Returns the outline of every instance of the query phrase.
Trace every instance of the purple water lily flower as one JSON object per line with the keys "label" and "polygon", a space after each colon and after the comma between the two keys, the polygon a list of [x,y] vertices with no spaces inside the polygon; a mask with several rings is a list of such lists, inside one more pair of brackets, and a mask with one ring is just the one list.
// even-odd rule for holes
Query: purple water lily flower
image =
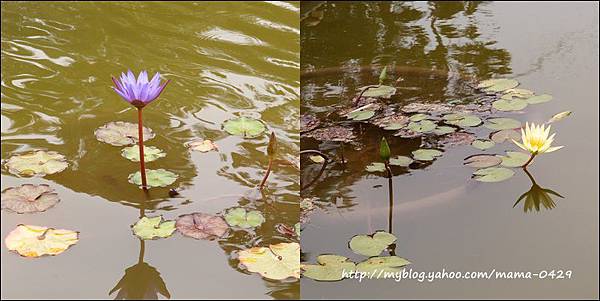
{"label": "purple water lily flower", "polygon": [[113,77],[112,78],[114,85],[113,89],[125,100],[136,107],[141,108],[153,101],[158,97],[170,81],[170,79],[161,84],[160,73],[157,72],[149,82],[148,79],[148,75],[146,71],[141,71],[137,79],[136,79],[134,74],[130,69],[127,74],[122,73],[119,81]]}

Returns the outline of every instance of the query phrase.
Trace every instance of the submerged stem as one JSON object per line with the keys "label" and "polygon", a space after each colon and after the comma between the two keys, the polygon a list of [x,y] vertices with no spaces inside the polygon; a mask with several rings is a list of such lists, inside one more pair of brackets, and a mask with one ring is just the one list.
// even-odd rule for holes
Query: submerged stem
{"label": "submerged stem", "polygon": [[143,130],[142,113],[142,109],[140,106],[138,109],[138,144],[139,148],[140,164],[140,170],[142,183],[142,187],[145,191],[147,188],[147,184],[145,168],[144,152],[143,137]]}

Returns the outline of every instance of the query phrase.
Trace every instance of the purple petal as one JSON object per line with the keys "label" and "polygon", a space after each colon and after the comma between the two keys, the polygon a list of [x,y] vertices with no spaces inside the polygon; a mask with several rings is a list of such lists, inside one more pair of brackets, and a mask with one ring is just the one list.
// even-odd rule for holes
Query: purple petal
{"label": "purple petal", "polygon": [[137,82],[138,86],[140,85],[144,85],[148,83],[148,76],[146,71],[144,70],[145,71],[141,71],[138,77]]}
{"label": "purple petal", "polygon": [[123,92],[122,92],[116,88],[114,87],[112,87],[115,91],[116,92],[125,100],[128,102],[131,102],[130,98]]}

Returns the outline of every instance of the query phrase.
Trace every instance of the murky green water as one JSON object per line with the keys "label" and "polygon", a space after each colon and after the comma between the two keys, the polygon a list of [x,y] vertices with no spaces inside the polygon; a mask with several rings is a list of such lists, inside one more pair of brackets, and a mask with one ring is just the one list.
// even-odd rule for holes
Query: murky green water
{"label": "murky green water", "polygon": [[[553,126],[557,133],[556,143],[566,147],[556,153],[540,156],[529,169],[538,185],[559,192],[565,198],[555,198],[556,208],[525,213],[521,203],[512,208],[518,197],[532,187],[529,178],[520,170],[509,180],[498,183],[480,183],[469,179],[473,170],[462,166],[463,158],[481,152],[468,145],[456,146],[438,145],[430,139],[401,139],[373,126],[354,124],[353,129],[361,138],[344,146],[345,166],[338,162],[343,152],[339,143],[323,142],[302,135],[302,149],[319,149],[338,161],[329,165],[317,183],[302,191],[302,197],[315,197],[325,203],[312,213],[302,232],[303,261],[314,262],[318,254],[331,253],[346,256],[357,262],[365,260],[348,249],[348,242],[355,234],[370,234],[377,230],[392,231],[398,238],[395,254],[413,262],[407,268],[416,271],[513,271],[572,270],[572,279],[488,280],[439,280],[421,283],[415,280],[375,280],[369,281],[345,280],[329,283],[302,278],[302,298],[597,298],[598,221],[598,88],[598,9],[595,4],[556,3],[550,4],[454,2],[450,3],[325,3],[302,3],[301,16],[306,17],[311,10],[323,11],[301,22],[301,114],[313,114],[325,124],[340,121],[335,112],[349,106],[359,87],[377,83],[381,66],[388,66],[396,86],[402,87],[390,103],[462,101],[469,92],[468,81],[495,77],[515,78],[526,88],[555,96],[551,102],[528,107],[523,113],[499,113],[523,121],[540,122],[561,111],[572,110],[575,115]],[[378,160],[378,143],[382,136],[387,137],[394,155],[406,155],[424,145],[440,147],[445,153],[432,163],[414,167],[394,169],[392,209],[389,202],[388,181],[384,176],[365,172],[365,166]],[[319,165],[302,159],[302,183],[309,182],[318,174]],[[499,153],[516,148],[512,144],[500,144],[487,153]]]}
{"label": "murky green water", "polygon": [[[280,159],[294,158],[299,148],[299,3],[176,3],[172,2],[130,3],[72,3],[2,2],[2,159],[34,149],[57,151],[68,157],[69,168],[61,173],[39,178],[18,178],[2,169],[2,189],[26,183],[48,183],[60,194],[61,203],[44,213],[19,215],[3,211],[1,236],[5,237],[17,224],[44,225],[81,231],[80,242],[60,256],[26,260],[2,247],[2,298],[9,298],[253,298],[299,298],[299,282],[267,281],[240,268],[231,252],[253,246],[295,240],[278,234],[273,227],[278,223],[292,225],[298,221],[299,172],[293,165],[278,165],[271,176],[263,200],[251,203],[240,196],[260,182],[268,161],[265,151],[269,137],[247,140],[226,134],[221,128],[222,121],[241,115],[263,119],[278,137]],[[157,136],[145,144],[162,148],[168,156],[146,165],[152,169],[163,168],[177,173],[179,178],[171,188],[177,188],[182,197],[169,197],[167,188],[152,189],[146,202],[142,190],[127,182],[128,175],[138,170],[139,166],[120,157],[120,148],[96,141],[93,130],[105,123],[118,120],[136,122],[136,111],[112,91],[110,77],[128,69],[161,73],[172,81],[160,98],[144,110],[145,126],[151,127]],[[142,215],[162,215],[169,220],[190,212],[214,213],[239,205],[260,209],[268,220],[255,234],[237,232],[218,242],[199,241],[176,235],[170,238],[142,243],[132,234],[130,227]],[[208,153],[190,152],[183,144],[197,137],[211,139],[219,145],[220,151]]]}

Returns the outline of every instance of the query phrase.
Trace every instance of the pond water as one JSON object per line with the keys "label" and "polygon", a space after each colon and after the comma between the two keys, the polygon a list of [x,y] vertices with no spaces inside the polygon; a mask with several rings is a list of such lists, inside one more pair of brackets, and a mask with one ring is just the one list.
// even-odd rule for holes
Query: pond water
{"label": "pond water", "polygon": [[[66,156],[70,166],[62,172],[44,177],[16,177],[2,168],[2,190],[26,183],[47,183],[59,193],[62,202],[44,213],[16,214],[2,210],[2,238],[19,224],[32,224],[80,231],[80,242],[59,256],[33,259],[23,258],[2,247],[2,298],[56,299],[61,298],[299,298],[299,281],[268,281],[239,267],[235,251],[258,245],[298,241],[293,237],[282,236],[274,228],[279,222],[292,226],[298,222],[299,180],[296,154],[299,150],[299,4],[280,2],[250,3],[66,3],[2,2],[2,160],[32,150],[56,151]],[[128,175],[139,170],[139,165],[120,157],[121,148],[97,141],[94,135],[95,129],[111,121],[137,122],[136,110],[111,90],[111,74],[116,76],[129,68],[136,72],[146,69],[152,74],[158,71],[171,82],[159,99],[144,109],[144,125],[152,129],[157,136],[145,143],[163,149],[168,156],[146,164],[149,169],[163,168],[178,174],[178,180],[170,187],[151,189],[148,196],[127,181]],[[199,241],[177,234],[167,239],[139,241],[129,228],[143,215],[174,219],[180,215],[195,212],[216,213],[239,206],[261,210],[267,221],[254,232],[236,231],[218,241]],[[262,119],[278,138],[278,160],[261,199],[252,201],[241,197],[261,181],[268,162],[266,154],[268,135],[249,140],[229,135],[220,128],[224,121],[241,115]],[[184,144],[196,138],[210,139],[218,145],[219,152],[200,153],[188,150]],[[169,188],[176,189],[181,195],[170,198]]]}
{"label": "pond water", "polygon": [[[323,128],[336,123],[351,128],[358,138],[349,143],[319,141],[302,132],[301,150],[318,149],[336,161],[327,165],[319,180],[308,186],[319,174],[320,165],[302,156],[302,198],[318,200],[316,209],[309,213],[302,231],[302,261],[314,263],[319,254],[339,254],[357,262],[365,259],[349,250],[348,242],[353,236],[382,230],[391,232],[398,238],[394,252],[412,263],[404,268],[419,272],[458,271],[518,271],[535,273],[554,270],[572,271],[571,279],[437,280],[430,282],[405,279],[401,281],[345,279],[337,282],[319,282],[304,277],[301,282],[302,298],[597,298],[598,234],[598,86],[598,6],[591,3],[547,3],[542,6],[533,3],[467,2],[432,3],[301,3],[301,113],[315,116]],[[414,103],[471,103],[472,83],[494,77],[515,78],[523,88],[553,95],[553,101],[529,106],[521,112],[496,112],[491,115],[539,123],[562,111],[574,111],[573,115],[553,125],[557,145],[565,145],[560,151],[539,156],[528,169],[539,187],[551,189],[565,198],[554,197],[555,208],[525,211],[523,201],[512,207],[519,197],[531,188],[532,182],[522,170],[516,168],[514,177],[499,183],[482,183],[470,179],[473,169],[463,166],[463,158],[478,153],[501,154],[508,150],[518,150],[512,143],[498,144],[485,152],[466,145],[452,146],[435,137],[405,139],[367,123],[349,122],[335,113],[350,107],[359,87],[376,84],[383,66],[387,66],[388,79],[386,84],[396,86],[398,92],[386,103],[390,106]],[[379,160],[379,140],[386,136],[393,155],[407,155],[421,147],[434,147],[443,151],[443,155],[425,164],[393,168],[393,178],[389,182],[384,173],[368,173],[364,167]],[[467,131],[487,138],[488,130],[476,126]]]}

